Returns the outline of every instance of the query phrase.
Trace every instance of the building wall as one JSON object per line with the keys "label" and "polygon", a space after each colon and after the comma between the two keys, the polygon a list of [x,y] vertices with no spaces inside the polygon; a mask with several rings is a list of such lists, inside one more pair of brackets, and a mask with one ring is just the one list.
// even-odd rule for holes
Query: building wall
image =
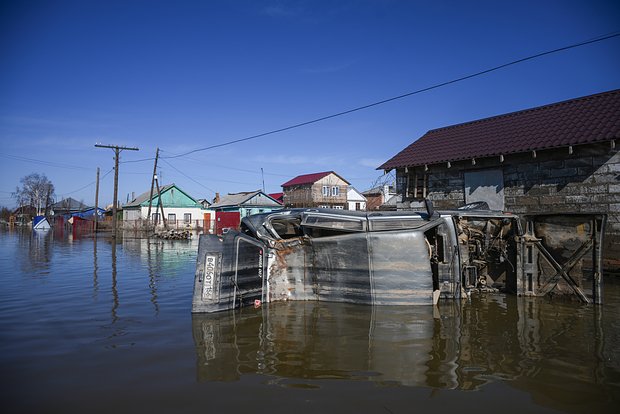
{"label": "building wall", "polygon": [[360,201],[352,200],[348,200],[347,205],[348,203],[348,205],[347,209],[351,211],[366,211],[366,202],[364,201],[358,200]]}
{"label": "building wall", "polygon": [[400,194],[413,194],[412,185],[416,172],[419,176],[426,173],[427,182],[426,195],[438,209],[457,208],[465,203],[465,192],[464,173],[470,171],[480,171],[486,169],[500,169],[503,173],[505,210],[518,214],[547,213],[608,213],[607,229],[605,237],[604,254],[607,269],[616,270],[620,269],[620,156],[618,148],[613,148],[609,142],[604,143],[574,146],[573,153],[569,154],[568,148],[537,151],[535,158],[532,152],[505,156],[502,163],[498,157],[478,159],[473,166],[471,160],[452,163],[451,168],[445,164],[429,166],[426,172],[421,168],[409,168],[406,174],[404,169],[397,171],[397,181]]}
{"label": "building wall", "polygon": [[368,211],[377,210],[379,209],[383,202],[383,196],[380,192],[375,194],[366,194],[365,196],[367,201],[367,205],[366,207]]}
{"label": "building wall", "polygon": [[[190,227],[205,227],[204,218],[204,213],[212,213],[212,211],[193,207],[164,207],[165,220],[169,220],[169,214],[176,214],[176,223],[172,223],[168,222],[169,225],[173,225],[177,227],[184,227],[188,224],[184,222],[184,215],[187,213],[191,214],[191,221],[189,224]],[[140,221],[146,221],[147,218],[148,208],[143,206],[139,208],[123,209],[123,218],[126,227],[133,227],[138,226]],[[151,215],[156,214],[161,215],[161,209],[156,206],[151,206]],[[210,227],[211,223],[206,223],[206,229]],[[159,224],[163,226],[163,223],[160,216]]]}

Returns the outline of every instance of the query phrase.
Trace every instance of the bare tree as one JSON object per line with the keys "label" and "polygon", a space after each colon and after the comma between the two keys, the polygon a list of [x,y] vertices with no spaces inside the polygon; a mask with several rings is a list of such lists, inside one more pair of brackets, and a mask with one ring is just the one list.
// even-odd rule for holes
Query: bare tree
{"label": "bare tree", "polygon": [[44,174],[32,173],[20,179],[21,187],[17,187],[15,192],[11,196],[17,200],[19,206],[29,205],[35,208],[38,216],[43,212],[47,212],[53,201],[54,193],[54,186],[48,178]]}

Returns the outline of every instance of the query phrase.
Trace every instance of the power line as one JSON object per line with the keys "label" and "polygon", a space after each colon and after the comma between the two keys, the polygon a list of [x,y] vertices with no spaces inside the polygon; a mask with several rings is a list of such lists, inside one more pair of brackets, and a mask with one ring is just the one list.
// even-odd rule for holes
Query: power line
{"label": "power line", "polygon": [[184,173],[172,165],[172,164],[160,157],[159,159],[166,163],[169,166],[182,175],[199,185],[215,194],[215,190],[212,189],[208,187],[196,180],[190,176]]}
{"label": "power line", "polygon": [[[70,192],[64,192],[61,194],[65,195],[69,195],[80,191],[86,188],[95,184],[96,184],[96,181],[93,181],[76,190],[74,190]],[[100,179],[101,181],[115,169],[113,167],[112,169],[108,170]]]}
{"label": "power line", "polygon": [[[259,172],[256,170],[252,170],[233,167],[228,166],[214,163],[208,160],[208,167],[216,167],[219,169],[224,169],[236,171],[245,172],[253,174],[257,174]],[[199,159],[188,157],[184,157],[184,160],[197,162],[200,163],[204,163],[207,161]],[[281,174],[271,173],[265,172],[264,175],[284,177],[290,177],[290,174]],[[160,152],[167,152],[165,151],[160,149]],[[174,158],[172,157],[165,157],[168,158]]]}
{"label": "power line", "polygon": [[13,155],[4,154],[0,154],[0,156],[11,159],[19,161],[28,162],[36,164],[48,166],[53,167],[70,169],[87,170],[91,169],[88,167],[84,167],[67,164],[59,163],[48,161],[30,158]]}
{"label": "power line", "polygon": [[230,145],[271,135],[313,124],[359,111],[418,94],[487,74],[507,67],[552,54],[610,39],[616,37],[620,36],[620,32],[616,31],[611,34],[584,41],[555,49],[539,53],[522,58],[471,74],[454,79],[393,97],[344,111],[281,128],[262,133],[209,146],[192,150],[181,154],[161,158],[176,158],[185,156],[194,153]]}

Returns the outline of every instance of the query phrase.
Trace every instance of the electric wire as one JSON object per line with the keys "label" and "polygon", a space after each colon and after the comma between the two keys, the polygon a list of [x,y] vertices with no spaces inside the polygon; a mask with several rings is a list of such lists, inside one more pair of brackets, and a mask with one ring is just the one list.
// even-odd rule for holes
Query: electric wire
{"label": "electric wire", "polygon": [[166,160],[160,158],[162,161],[179,173],[188,179],[199,185],[204,188],[210,191],[215,195],[216,191],[206,186],[192,177],[184,173],[178,169]]}
{"label": "electric wire", "polygon": [[54,162],[25,157],[13,155],[5,154],[0,154],[1,157],[3,157],[19,161],[28,162],[36,164],[42,165],[59,168],[73,169],[80,170],[90,170],[90,167],[85,167],[73,165]]}
{"label": "electric wire", "polygon": [[528,61],[552,54],[606,40],[620,36],[620,32],[617,31],[610,34],[601,36],[577,43],[539,53],[515,60],[484,70],[430,86],[389,98],[333,114],[262,133],[209,146],[188,151],[184,153],[161,158],[174,158],[183,157],[190,154],[230,145],[271,135],[313,124],[345,115],[380,105],[453,84],[484,75],[511,66]]}
{"label": "electric wire", "polygon": [[[80,191],[86,188],[96,184],[96,180],[95,180],[75,190],[68,192],[63,192],[62,195],[69,195]],[[101,181],[114,170],[113,168],[108,171],[102,176],[101,176],[99,180]]]}

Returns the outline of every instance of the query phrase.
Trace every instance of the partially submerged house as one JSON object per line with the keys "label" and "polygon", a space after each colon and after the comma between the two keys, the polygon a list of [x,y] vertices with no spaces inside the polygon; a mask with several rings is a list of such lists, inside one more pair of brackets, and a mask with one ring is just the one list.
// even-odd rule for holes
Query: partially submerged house
{"label": "partially submerged house", "polygon": [[[122,207],[124,227],[139,227],[149,222],[157,226],[163,226],[165,219],[165,224],[172,228],[205,228],[205,222],[207,231],[211,222],[210,217],[211,210],[205,208],[186,192],[173,183],[160,188],[159,193],[155,189],[152,194],[150,190],[143,193]],[[150,218],[149,215],[149,204],[150,206]]]}
{"label": "partially submerged house", "polygon": [[52,204],[50,213],[55,216],[62,216],[66,215],[69,217],[74,213],[78,213],[93,207],[87,205],[70,197],[69,197],[53,204]]}
{"label": "partially submerged house", "polygon": [[300,175],[288,181],[282,185],[284,196],[283,198],[285,206],[289,208],[304,208],[313,207],[324,208],[345,209],[347,206],[347,191],[350,183],[339,175],[332,171]]}
{"label": "partially submerged house", "polygon": [[217,195],[216,200],[211,206],[211,209],[215,211],[215,226],[214,230],[216,234],[220,234],[227,229],[238,229],[242,218],[254,214],[270,212],[281,209],[282,205],[276,200],[267,194],[260,190],[256,190],[249,192],[230,193],[220,198]]}
{"label": "partially submerged house", "polygon": [[432,200],[436,207],[442,209],[455,208],[471,202],[484,201],[493,209],[523,214],[542,214],[554,212],[579,213],[599,212],[608,214],[607,234],[604,249],[604,263],[607,269],[616,272],[620,269],[620,158],[616,141],[620,138],[620,89],[451,126],[431,130],[379,167],[387,172],[396,169],[397,191],[403,198],[398,207],[405,209],[416,206],[425,198]]}

